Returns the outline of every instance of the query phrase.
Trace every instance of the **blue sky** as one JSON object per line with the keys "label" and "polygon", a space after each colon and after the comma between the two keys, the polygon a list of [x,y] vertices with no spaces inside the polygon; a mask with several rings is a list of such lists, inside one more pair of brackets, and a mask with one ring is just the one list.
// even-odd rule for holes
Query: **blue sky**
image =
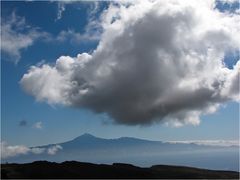
{"label": "blue sky", "polygon": [[[57,20],[57,15],[59,11],[59,7],[57,2],[9,2],[1,2],[2,19],[7,19],[11,17],[13,13],[20,18],[25,18],[25,23],[31,27],[36,27],[35,31],[39,33],[45,32],[49,35],[35,39],[32,44],[20,50],[20,57],[17,64],[13,62],[16,57],[12,57],[8,54],[2,51],[1,68],[1,139],[11,144],[22,144],[30,146],[67,141],[87,132],[100,137],[111,138],[126,136],[157,140],[213,140],[217,139],[230,140],[234,140],[239,138],[239,104],[235,102],[228,102],[221,106],[218,111],[213,114],[201,116],[202,121],[198,126],[188,125],[177,128],[165,125],[161,123],[155,123],[148,125],[138,125],[132,126],[113,123],[111,118],[101,114],[97,114],[88,109],[67,107],[62,105],[50,105],[44,102],[37,102],[35,98],[25,93],[19,83],[22,77],[28,70],[30,66],[41,62],[54,63],[57,58],[63,55],[75,57],[78,53],[87,52],[91,52],[98,46],[98,40],[85,40],[78,42],[69,39],[61,41],[56,40],[61,32],[70,30],[80,34],[84,34],[88,23],[91,18],[97,19],[101,11],[108,6],[104,3],[101,4],[97,12],[93,15],[91,13],[94,9],[93,2],[86,3],[68,4],[64,5],[65,9],[62,13],[62,17]],[[229,68],[232,68],[239,58],[238,52],[225,54],[225,62]],[[26,121],[26,126],[19,126],[20,121]],[[35,125],[41,121],[41,127],[37,129]]]}

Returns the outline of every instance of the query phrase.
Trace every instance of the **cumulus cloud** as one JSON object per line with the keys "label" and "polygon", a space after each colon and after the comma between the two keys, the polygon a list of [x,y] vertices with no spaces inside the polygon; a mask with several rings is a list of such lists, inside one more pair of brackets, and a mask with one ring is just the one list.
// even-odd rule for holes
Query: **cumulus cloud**
{"label": "cumulus cloud", "polygon": [[44,38],[47,39],[48,37],[48,33],[39,31],[37,28],[32,27],[26,23],[26,22],[25,18],[18,16],[13,12],[10,17],[5,18],[1,18],[1,48],[2,52],[9,56],[8,60],[13,62],[16,63],[20,60],[21,56],[21,52],[22,50],[27,48],[32,45],[36,40],[40,38]]}
{"label": "cumulus cloud", "polygon": [[32,126],[37,129],[42,129],[43,127],[42,126],[42,122],[40,121],[41,122],[37,122]]}
{"label": "cumulus cloud", "polygon": [[57,152],[58,151],[62,149],[63,148],[59,145],[54,145],[56,146],[53,146],[47,149],[49,150],[47,151],[49,155],[55,155]]}
{"label": "cumulus cloud", "polygon": [[46,152],[47,154],[51,155],[55,155],[58,151],[63,149],[62,146],[58,145],[54,145],[47,148],[39,147],[34,147],[30,148],[26,146],[22,145],[13,145],[15,146],[9,145],[5,142],[1,142],[1,158],[4,159],[13,157],[17,156],[31,154],[29,153],[36,154],[41,154]]}
{"label": "cumulus cloud", "polygon": [[233,69],[229,69],[224,63],[224,55],[231,50],[239,48],[240,30],[238,23],[240,19],[238,14],[217,11],[216,2],[212,0],[206,1],[183,1],[171,0],[169,1],[139,1],[110,4],[108,9],[101,16],[101,24],[103,31],[99,45],[92,54],[86,53],[79,54],[75,57],[63,56],[59,57],[53,65],[45,64],[38,66],[32,66],[22,78],[20,84],[27,93],[35,97],[39,101],[44,101],[50,104],[59,104],[72,107],[87,108],[97,113],[106,113],[118,123],[131,125],[148,124],[155,122],[166,122],[178,126],[185,124],[199,125],[201,115],[215,112],[220,105],[228,101],[239,101],[239,84],[240,60],[236,63]]}

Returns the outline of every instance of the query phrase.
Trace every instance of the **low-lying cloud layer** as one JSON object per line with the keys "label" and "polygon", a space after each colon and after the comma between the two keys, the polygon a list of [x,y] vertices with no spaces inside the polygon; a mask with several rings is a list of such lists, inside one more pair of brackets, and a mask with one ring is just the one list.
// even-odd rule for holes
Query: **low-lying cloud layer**
{"label": "low-lying cloud layer", "polygon": [[192,140],[188,141],[169,141],[169,143],[181,143],[188,144],[192,143],[200,145],[213,146],[227,147],[234,146],[239,146],[240,144],[239,145],[239,140]]}
{"label": "low-lying cloud layer", "polygon": [[40,66],[32,66],[22,78],[20,83],[24,90],[39,101],[44,101],[50,104],[59,104],[82,108],[87,108],[97,113],[106,113],[118,123],[131,125],[146,124],[159,121],[172,123],[176,125],[189,124],[197,125],[200,121],[200,115],[215,112],[220,105],[228,101],[239,101],[239,84],[240,60],[236,63],[233,69],[229,69],[224,62],[224,54],[238,49],[240,41],[239,13],[221,12],[215,8],[215,1],[197,1],[171,0],[169,1],[142,1],[134,3],[113,3],[107,10],[103,12],[101,25],[104,31],[97,48],[92,54],[86,53],[78,54],[77,57],[62,56],[57,59],[55,65],[44,64]]}
{"label": "low-lying cloud layer", "polygon": [[38,147],[30,148],[23,145],[15,145],[13,146],[9,145],[5,142],[1,142],[1,158],[4,159],[17,156],[20,155],[24,155],[32,153],[33,154],[41,154],[46,152],[47,154],[51,155],[55,155],[58,151],[62,149],[63,148],[59,145],[54,145],[48,148],[42,148]]}

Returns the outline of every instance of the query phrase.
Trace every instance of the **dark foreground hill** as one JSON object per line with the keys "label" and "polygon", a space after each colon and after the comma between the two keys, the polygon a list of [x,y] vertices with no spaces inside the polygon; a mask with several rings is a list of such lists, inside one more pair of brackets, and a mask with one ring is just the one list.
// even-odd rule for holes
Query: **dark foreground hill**
{"label": "dark foreground hill", "polygon": [[168,178],[175,179],[179,178],[184,179],[190,178],[207,179],[239,179],[239,173],[232,171],[221,171],[201,169],[181,166],[172,166],[160,165],[152,166],[148,168],[143,168],[135,166],[128,164],[115,163],[111,165],[101,164],[97,164],[85,163],[73,161],[67,161],[62,163],[58,163],[45,161],[35,161],[37,162],[22,164],[2,164],[1,169],[1,178],[3,179],[8,178],[13,179],[19,178],[30,179],[53,178],[69,178],[67,179],[76,178],[139,178]]}

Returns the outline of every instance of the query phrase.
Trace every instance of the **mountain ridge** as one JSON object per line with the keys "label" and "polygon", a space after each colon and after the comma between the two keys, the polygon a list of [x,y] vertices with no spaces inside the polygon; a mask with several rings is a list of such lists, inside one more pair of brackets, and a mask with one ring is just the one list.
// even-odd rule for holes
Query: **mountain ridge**
{"label": "mountain ridge", "polygon": [[[39,148],[48,146],[59,145],[71,142],[72,141],[76,141],[85,139],[90,140],[94,140],[92,139],[98,140],[109,141],[113,141],[118,140],[116,141],[128,140],[139,141],[153,143],[157,143],[174,144],[185,144],[189,145],[206,146],[210,146],[214,147],[215,146],[220,147],[218,146],[223,147],[220,145],[214,145],[204,144],[200,144],[191,140],[189,143],[187,143],[184,141],[170,141],[154,140],[150,140],[143,138],[130,137],[124,136],[117,138],[106,138],[98,137],[89,133],[84,133],[74,138],[73,139],[62,142],[56,143],[45,144],[45,145],[32,146],[29,148],[35,148],[35,147]],[[230,145],[226,147],[240,147],[237,145]]]}
{"label": "mountain ridge", "polygon": [[[159,141],[152,141],[130,137],[123,137],[112,139],[106,139],[97,137],[88,133],[85,133],[69,141],[65,141],[65,142],[32,147],[33,150],[25,154],[7,159],[4,161],[23,163],[39,160],[43,160],[59,162],[70,161],[75,160],[75,161],[95,163],[101,163],[110,164],[116,162],[132,164],[137,165],[142,167],[157,164],[182,165],[210,169],[222,169],[239,170],[238,156],[239,158],[238,147],[225,147],[201,145],[193,143],[174,143]],[[37,151],[42,153],[33,153]]]}
{"label": "mountain ridge", "polygon": [[45,144],[45,145],[32,146],[29,148],[40,148],[49,146],[65,144],[65,143],[69,143],[69,142],[82,140],[84,139],[91,140],[95,139],[96,140],[113,141],[118,140],[130,140],[143,141],[147,142],[164,143],[168,143],[168,142],[152,140],[144,139],[133,137],[129,137],[125,136],[117,138],[106,138],[98,137],[89,133],[83,133],[83,134],[72,139],[67,141],[56,143]]}

